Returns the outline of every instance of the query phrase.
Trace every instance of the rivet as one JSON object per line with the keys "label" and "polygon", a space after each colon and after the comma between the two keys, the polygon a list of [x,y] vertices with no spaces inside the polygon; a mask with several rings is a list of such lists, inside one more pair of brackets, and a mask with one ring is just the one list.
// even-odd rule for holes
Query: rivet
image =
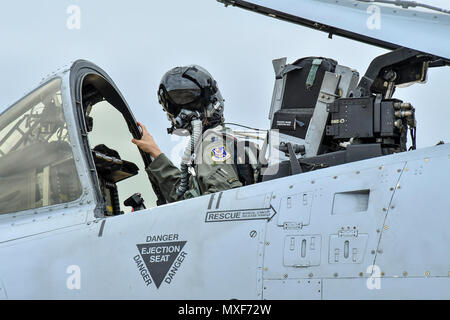
{"label": "rivet", "polygon": [[430,158],[425,158],[424,160],[425,162],[429,162],[430,160]]}
{"label": "rivet", "polygon": [[381,254],[383,253],[383,250],[381,249],[380,248],[377,252]]}
{"label": "rivet", "polygon": [[397,185],[397,189],[400,189],[402,187],[399,185]]}
{"label": "rivet", "polygon": [[406,277],[408,274],[405,270],[403,273],[403,277],[404,275]]}
{"label": "rivet", "polygon": [[381,276],[384,277],[385,275],[385,273],[383,272],[381,272]]}
{"label": "rivet", "polygon": [[427,277],[430,276],[430,272],[428,271],[426,272],[425,273],[425,274]]}
{"label": "rivet", "polygon": [[293,185],[290,185],[289,188],[292,189],[293,187]]}
{"label": "rivet", "polygon": [[360,174],[360,171],[356,171],[356,174]]}
{"label": "rivet", "polygon": [[288,274],[284,274],[284,277],[285,279],[288,278]]}
{"label": "rivet", "polygon": [[397,172],[400,173],[401,171],[401,169],[398,169]]}
{"label": "rivet", "polygon": [[335,176],[334,175],[333,179],[337,179],[339,177]]}
{"label": "rivet", "polygon": [[379,168],[377,169],[382,170],[383,168],[383,166],[379,166]]}
{"label": "rivet", "polygon": [[316,182],[313,180],[312,179],[311,184],[314,184]]}
{"label": "rivet", "polygon": [[334,277],[338,277],[338,273],[334,273]]}
{"label": "rivet", "polygon": [[267,266],[265,269],[264,267],[264,271],[268,271],[268,270]]}
{"label": "rivet", "polygon": [[360,272],[359,275],[361,278],[363,276],[363,272]]}
{"label": "rivet", "polygon": [[385,212],[388,210],[385,208],[381,209]]}
{"label": "rivet", "polygon": [[266,242],[266,246],[270,245],[270,242]]}
{"label": "rivet", "polygon": [[393,205],[392,204],[391,209],[394,209],[396,207]]}
{"label": "rivet", "polygon": [[395,189],[392,187],[391,186],[390,191],[393,191]]}
{"label": "rivet", "polygon": [[313,278],[313,273],[310,273],[308,276],[311,278],[312,276]]}
{"label": "rivet", "polygon": [[377,229],[376,232],[379,233],[381,232],[380,229]]}
{"label": "rivet", "polygon": [[376,252],[377,251],[373,250],[372,249],[371,254],[375,254]]}
{"label": "rivet", "polygon": [[388,230],[389,228],[388,224],[387,226],[386,224],[384,227],[385,230]]}

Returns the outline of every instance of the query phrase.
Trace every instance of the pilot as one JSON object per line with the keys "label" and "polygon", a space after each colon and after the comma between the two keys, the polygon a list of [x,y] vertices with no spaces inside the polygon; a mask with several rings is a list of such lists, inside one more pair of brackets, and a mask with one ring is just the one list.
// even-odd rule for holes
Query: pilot
{"label": "pilot", "polygon": [[172,125],[168,130],[168,134],[189,135],[191,140],[186,147],[181,163],[181,170],[176,167],[160,149],[154,139],[143,124],[138,122],[143,134],[141,140],[133,139],[132,142],[145,152],[149,153],[153,160],[146,170],[150,180],[159,185],[161,191],[168,202],[172,202],[242,186],[235,160],[235,144],[237,140],[233,137],[230,130],[224,126],[224,101],[215,81],[208,71],[197,65],[172,68],[163,76],[158,91],[158,98]]}

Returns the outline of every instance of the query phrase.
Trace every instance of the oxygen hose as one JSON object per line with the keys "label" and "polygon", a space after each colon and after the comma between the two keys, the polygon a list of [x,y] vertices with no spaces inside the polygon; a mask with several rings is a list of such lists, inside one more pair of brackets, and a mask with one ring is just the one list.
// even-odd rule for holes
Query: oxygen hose
{"label": "oxygen hose", "polygon": [[180,198],[185,194],[189,187],[189,168],[194,160],[192,156],[194,153],[199,142],[200,142],[202,134],[202,124],[201,120],[196,119],[191,122],[192,133],[190,139],[190,143],[186,146],[185,151],[182,158],[181,165],[181,178],[180,183],[176,191],[177,197]]}

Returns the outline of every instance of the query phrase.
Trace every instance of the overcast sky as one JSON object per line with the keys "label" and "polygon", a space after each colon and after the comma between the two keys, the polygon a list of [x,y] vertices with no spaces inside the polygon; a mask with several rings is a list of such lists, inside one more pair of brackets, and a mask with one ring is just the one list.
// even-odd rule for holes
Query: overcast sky
{"label": "overcast sky", "polygon": [[[73,60],[87,59],[103,68],[113,79],[128,102],[137,119],[144,123],[160,144],[163,150],[169,150],[173,145],[165,130],[170,125],[157,101],[156,92],[161,76],[169,69],[175,66],[197,63],[209,70],[216,79],[226,101],[226,121],[237,122],[254,127],[267,128],[269,124],[267,117],[270,105],[274,81],[274,75],[271,61],[276,58],[287,57],[289,62],[305,56],[321,56],[333,58],[341,64],[354,68],[363,74],[373,58],[387,51],[378,48],[337,37],[332,40],[328,39],[326,34],[232,7],[226,8],[214,0],[131,0],[127,1],[87,0],[45,0],[33,1],[15,0],[3,5],[0,14],[0,37],[2,45],[0,67],[0,112],[38,84],[42,77]],[[418,147],[432,146],[440,140],[450,141],[450,108],[446,94],[450,81],[450,67],[430,70],[428,84],[397,90],[397,97],[412,103],[417,108],[418,130]],[[80,29],[67,29],[67,8],[71,5],[77,5],[81,11]],[[449,8],[448,1],[421,1],[440,5]]]}

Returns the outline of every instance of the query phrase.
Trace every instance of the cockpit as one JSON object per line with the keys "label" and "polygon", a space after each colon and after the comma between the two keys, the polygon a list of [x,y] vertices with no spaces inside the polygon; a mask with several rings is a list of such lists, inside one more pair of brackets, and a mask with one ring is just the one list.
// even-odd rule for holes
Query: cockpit
{"label": "cockpit", "polygon": [[[132,138],[141,138],[141,133],[124,98],[105,72],[87,61],[78,60],[67,70],[60,72],[5,111],[0,116],[0,214],[14,213],[60,206],[80,205],[88,194],[96,217],[115,216],[166,203],[158,185],[149,178],[145,169],[151,162],[150,156],[131,143]],[[415,149],[416,123],[413,106],[393,98],[395,88],[405,84],[425,81],[428,68],[448,65],[448,60],[402,48],[376,58],[360,81],[358,72],[331,59],[316,57],[300,59],[292,64],[286,64],[286,59],[273,60],[276,73],[274,95],[270,112],[271,126],[270,131],[262,131],[264,136],[260,154],[264,157],[269,148],[268,166],[260,167],[262,174],[254,182],[266,181],[319,169],[394,153],[407,151],[407,132],[411,134],[411,149]]]}

